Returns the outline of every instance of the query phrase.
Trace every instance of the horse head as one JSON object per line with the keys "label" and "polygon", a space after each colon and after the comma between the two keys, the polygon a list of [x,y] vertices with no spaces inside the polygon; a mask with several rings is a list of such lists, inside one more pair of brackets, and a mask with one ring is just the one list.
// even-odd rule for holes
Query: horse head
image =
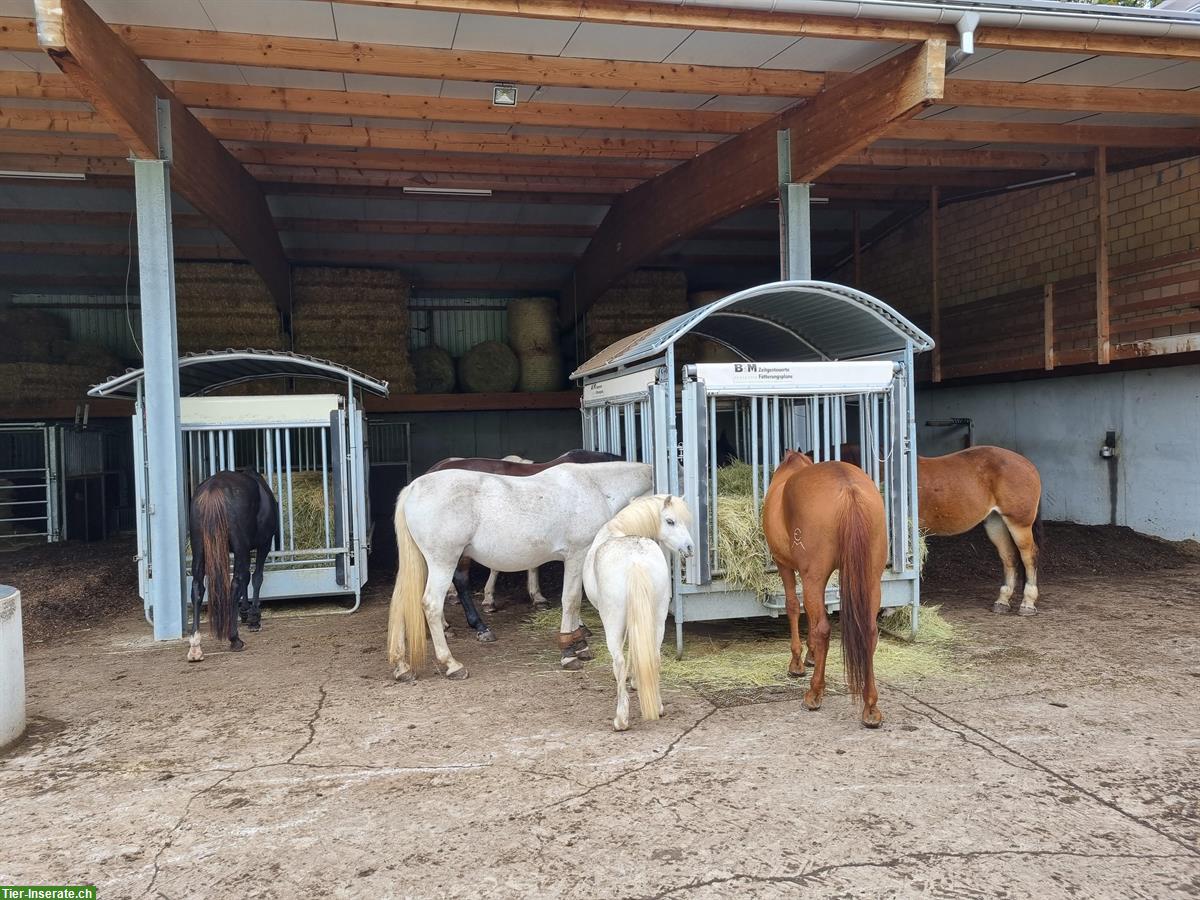
{"label": "horse head", "polygon": [[695,551],[693,540],[689,527],[692,519],[690,511],[682,498],[668,495],[663,498],[657,539],[660,544],[686,558],[692,556]]}

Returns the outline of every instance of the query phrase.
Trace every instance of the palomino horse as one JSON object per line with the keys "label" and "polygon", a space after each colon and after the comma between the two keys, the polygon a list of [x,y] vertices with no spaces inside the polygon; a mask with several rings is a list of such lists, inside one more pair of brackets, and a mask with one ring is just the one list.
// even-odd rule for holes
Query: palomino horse
{"label": "palomino horse", "polygon": [[628,502],[651,491],[652,467],[642,463],[608,462],[588,465],[562,464],[527,477],[515,478],[470,470],[445,470],[420,476],[398,495],[394,520],[400,560],[389,616],[388,654],[397,680],[410,680],[425,658],[424,627],[428,625],[438,659],[449,678],[466,678],[466,669],[452,657],[444,636],[442,611],[447,590],[463,555],[502,571],[521,571],[555,560],[564,561],[560,646],[564,668],[579,668],[579,653],[586,648],[580,617],[583,561],[595,535]]}
{"label": "palomino horse", "polygon": [[944,456],[918,458],[918,498],[920,527],[934,535],[953,535],[963,533],[983,521],[989,538],[996,547],[1004,568],[1004,583],[993,606],[994,613],[1010,612],[1010,601],[1016,586],[1018,553],[1025,568],[1025,583],[1022,601],[1016,613],[1025,616],[1035,615],[1038,596],[1037,565],[1042,536],[1040,508],[1041,484],[1038,470],[1028,459],[1010,450],[993,446],[977,446]]}
{"label": "palomino horse", "polygon": [[820,709],[825,687],[825,669],[830,630],[825,603],[825,588],[834,569],[839,572],[844,663],[849,693],[861,695],[863,703],[862,722],[868,727],[878,727],[882,722],[873,670],[873,656],[877,641],[877,618],[881,600],[881,580],[888,556],[886,521],[883,501],[875,484],[859,467],[835,461],[814,464],[805,454],[789,450],[770,482],[763,506],[764,534],[784,585],[791,636],[790,676],[802,677],[805,671],[799,628],[800,604],[796,594],[796,572],[801,578],[804,611],[809,622],[808,649],[815,662],[811,683],[803,698],[808,710]]}
{"label": "palomino horse", "polygon": [[[610,453],[577,449],[568,451],[545,463],[539,464],[516,455],[505,456],[501,459],[451,457],[432,466],[428,471],[439,471],[449,468],[461,468],[514,476],[529,475],[563,463],[587,463],[621,461],[622,457]],[[531,601],[535,608],[544,608],[549,605],[547,599],[541,594],[538,569],[534,568],[527,572],[527,587]],[[464,557],[457,571],[452,591],[461,597],[463,592],[470,592],[468,587],[470,560]],[[496,612],[494,591],[499,571],[492,569],[484,589],[483,612]],[[522,466],[502,466],[497,463],[518,463]]]}
{"label": "palomino horse", "polygon": [[[596,536],[586,556],[583,573],[584,591],[601,616],[617,685],[617,704],[613,730],[624,731],[629,727],[628,682],[631,678],[638,692],[643,720],[658,720],[664,712],[660,694],[661,649],[671,592],[671,574],[664,551],[689,556],[695,551],[690,531],[691,513],[682,498],[663,495],[635,499],[603,527]],[[623,654],[627,635],[630,658]]]}
{"label": "palomino horse", "polygon": [[[195,662],[203,660],[199,631],[201,609],[207,577],[209,593],[209,623],[212,636],[229,640],[231,650],[240,651],[245,646],[238,636],[238,619],[233,610],[236,601],[242,619],[253,632],[261,628],[260,593],[267,558],[278,531],[278,509],[276,499],[266,481],[253,469],[218,472],[199,485],[193,496],[190,509],[190,539],[192,550],[192,628],[187,660]],[[232,584],[229,577],[229,552],[234,556]],[[255,551],[256,563],[251,580],[250,552]],[[247,603],[247,587],[252,579],[253,601]]]}

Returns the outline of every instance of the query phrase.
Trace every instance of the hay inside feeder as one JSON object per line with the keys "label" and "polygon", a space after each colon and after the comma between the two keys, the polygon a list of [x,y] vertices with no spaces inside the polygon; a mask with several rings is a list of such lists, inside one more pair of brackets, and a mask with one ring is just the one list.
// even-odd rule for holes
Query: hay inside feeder
{"label": "hay inside feeder", "polygon": [[[291,475],[291,498],[289,502],[287,488],[288,480],[285,472],[282,490],[275,476],[268,478],[268,483],[282,507],[283,523],[288,520],[290,511],[296,550],[311,550],[327,546],[325,535],[328,526],[331,543],[334,535],[334,524],[332,515],[333,487],[331,480],[327,483],[323,493],[321,473],[313,471],[293,471]],[[329,508],[326,507],[325,497],[329,497]]]}

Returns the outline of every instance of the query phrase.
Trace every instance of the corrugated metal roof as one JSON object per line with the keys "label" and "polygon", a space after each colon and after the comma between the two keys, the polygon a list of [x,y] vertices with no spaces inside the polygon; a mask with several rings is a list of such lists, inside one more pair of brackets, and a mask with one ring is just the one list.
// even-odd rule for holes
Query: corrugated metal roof
{"label": "corrugated metal roof", "polygon": [[897,350],[911,341],[915,353],[933,349],[934,340],[886,304],[865,293],[841,285],[817,281],[787,281],[761,285],[721,299],[612,344],[571,374],[572,380],[592,376],[659,355],[687,333],[718,340],[751,361],[772,362],[857,358]]}
{"label": "corrugated metal roof", "polygon": [[[277,377],[314,378],[344,383],[348,380],[357,387],[380,396],[388,396],[388,384],[350,368],[322,359],[282,351],[231,349],[188,354],[178,359],[180,396],[201,395],[223,387],[248,381]],[[91,388],[88,393],[91,397],[114,397],[135,398],[138,384],[144,377],[144,369],[132,369]]]}

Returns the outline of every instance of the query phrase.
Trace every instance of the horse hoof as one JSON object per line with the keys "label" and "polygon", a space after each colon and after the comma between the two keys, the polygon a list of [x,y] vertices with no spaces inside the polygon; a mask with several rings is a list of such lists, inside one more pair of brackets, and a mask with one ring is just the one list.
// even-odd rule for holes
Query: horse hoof
{"label": "horse hoof", "polygon": [[247,625],[248,630],[254,633],[260,632],[262,627],[260,623],[255,623]]}
{"label": "horse hoof", "polygon": [[794,671],[789,667],[787,671],[788,677],[793,678],[800,679],[805,677],[806,673],[804,670],[798,672]]}
{"label": "horse hoof", "polygon": [[1012,611],[1009,604],[1001,601],[996,601],[993,605],[992,612],[998,614],[1006,614]]}
{"label": "horse hoof", "polygon": [[234,652],[239,652],[245,649],[245,643],[239,639],[235,639],[230,642],[230,650]]}
{"label": "horse hoof", "polygon": [[443,626],[443,633],[446,638],[452,638],[456,637],[455,632],[452,627],[447,626]]}
{"label": "horse hoof", "polygon": [[575,656],[580,660],[589,661],[595,658],[594,654],[586,644],[576,649]]}
{"label": "horse hoof", "polygon": [[615,732],[622,732],[628,730],[629,726],[627,721],[623,722],[619,719],[613,719],[613,728]]}
{"label": "horse hoof", "polygon": [[469,674],[468,669],[464,666],[462,666],[455,670],[447,672],[445,676],[449,680],[464,680],[468,678]]}
{"label": "horse hoof", "polygon": [[821,707],[823,701],[819,698],[814,697],[807,693],[806,694],[803,699],[803,704],[808,711],[818,711]]}
{"label": "horse hoof", "polygon": [[485,601],[482,607],[482,611],[489,613],[495,613],[497,610],[496,604]]}
{"label": "horse hoof", "polygon": [[203,652],[196,648],[195,651],[189,649],[187,656],[187,661],[190,663],[195,663],[203,661],[204,657]]}
{"label": "horse hoof", "polygon": [[482,643],[488,643],[495,642],[497,639],[495,633],[489,628],[487,629],[476,633],[477,640]]}
{"label": "horse hoof", "polygon": [[875,729],[881,726],[883,719],[882,714],[876,709],[864,712],[862,720],[862,724],[866,727],[871,729]]}
{"label": "horse hoof", "polygon": [[584,666],[583,661],[577,657],[572,657],[568,658],[564,658],[561,662],[561,667],[566,670],[573,671],[583,670]]}
{"label": "horse hoof", "polygon": [[1029,617],[1037,615],[1037,607],[1021,605],[1017,611],[1017,615]]}
{"label": "horse hoof", "polygon": [[402,671],[398,669],[393,673],[393,677],[396,682],[410,684],[415,683],[417,679],[414,672],[410,669]]}

